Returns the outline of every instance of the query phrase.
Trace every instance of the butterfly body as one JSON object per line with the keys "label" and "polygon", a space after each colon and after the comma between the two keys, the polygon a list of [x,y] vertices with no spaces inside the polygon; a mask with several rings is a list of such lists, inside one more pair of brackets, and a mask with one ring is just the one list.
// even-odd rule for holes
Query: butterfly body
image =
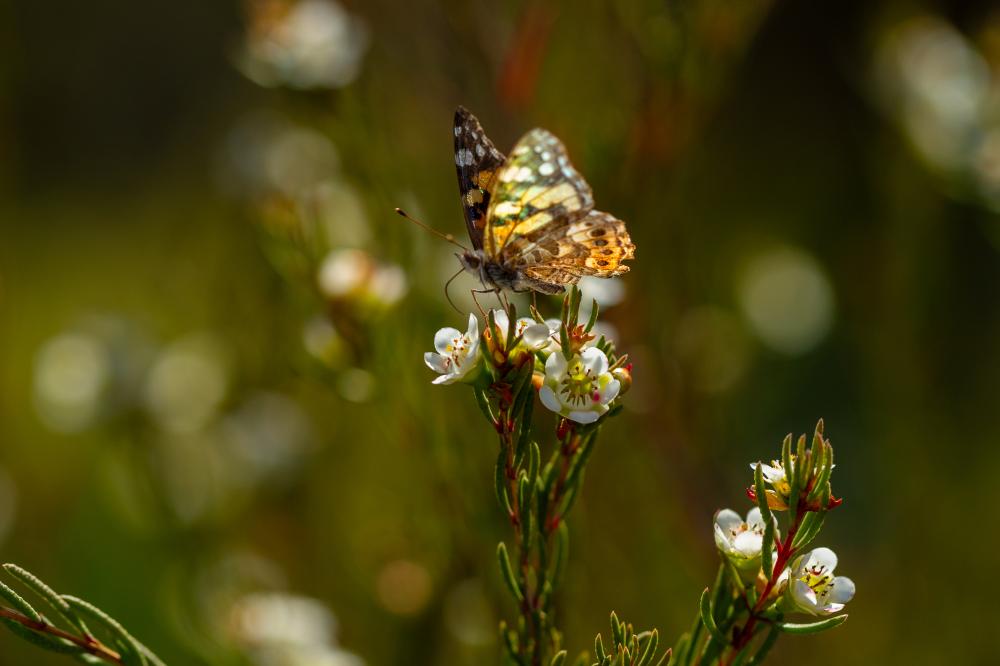
{"label": "butterfly body", "polygon": [[622,221],[607,213],[594,210],[591,189],[570,163],[564,147],[555,136],[543,129],[531,130],[520,139],[508,157],[496,150],[476,118],[460,106],[455,115],[455,159],[465,218],[473,248],[459,255],[463,268],[477,277],[488,288],[556,294],[585,276],[612,277],[629,271],[623,261],[634,258],[634,246]]}

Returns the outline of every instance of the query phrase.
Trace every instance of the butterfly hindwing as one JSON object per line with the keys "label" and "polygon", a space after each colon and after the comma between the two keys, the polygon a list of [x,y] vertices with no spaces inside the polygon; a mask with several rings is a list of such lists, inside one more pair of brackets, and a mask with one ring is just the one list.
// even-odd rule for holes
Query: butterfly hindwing
{"label": "butterfly hindwing", "polygon": [[505,156],[497,150],[485,134],[477,118],[462,106],[457,108],[454,120],[454,150],[456,167],[464,215],[473,249],[482,249],[491,192],[498,171],[505,161]]}
{"label": "butterfly hindwing", "polygon": [[565,148],[555,136],[543,129],[534,129],[527,133],[516,145],[493,181],[489,206],[487,210],[483,248],[487,255],[505,262],[516,255],[516,241],[535,239],[549,234],[553,227],[564,227],[586,216],[594,206],[591,189],[569,161]]}
{"label": "butterfly hindwing", "polygon": [[512,263],[529,278],[559,284],[573,284],[582,276],[611,277],[621,275],[630,269],[623,261],[634,258],[635,249],[624,223],[610,214],[600,211],[592,211],[583,218],[565,226],[553,227],[536,239],[512,241],[518,256]]}

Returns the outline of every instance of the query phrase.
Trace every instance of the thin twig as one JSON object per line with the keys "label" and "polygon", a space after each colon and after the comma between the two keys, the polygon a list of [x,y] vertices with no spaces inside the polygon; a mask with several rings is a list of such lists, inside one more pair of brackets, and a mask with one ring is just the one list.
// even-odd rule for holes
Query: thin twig
{"label": "thin twig", "polygon": [[110,663],[123,664],[120,654],[102,643],[92,636],[76,636],[44,621],[37,621],[9,608],[0,607],[0,617],[16,622],[33,631],[62,639],[74,644],[87,653]]}

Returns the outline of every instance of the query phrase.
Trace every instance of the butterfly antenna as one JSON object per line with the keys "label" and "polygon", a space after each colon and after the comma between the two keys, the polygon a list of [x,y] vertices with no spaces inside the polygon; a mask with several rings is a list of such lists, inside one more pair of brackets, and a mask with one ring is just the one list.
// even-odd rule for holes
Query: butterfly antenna
{"label": "butterfly antenna", "polygon": [[441,232],[414,218],[400,208],[396,207],[395,212],[401,216],[421,227],[425,230],[466,251],[469,249],[459,243],[452,234]]}
{"label": "butterfly antenna", "polygon": [[446,299],[456,312],[460,314],[464,314],[455,304],[450,297],[448,289],[453,280],[457,278],[463,271],[464,273],[464,268],[460,268],[458,272],[457,272],[447,280],[444,286],[444,291]]}

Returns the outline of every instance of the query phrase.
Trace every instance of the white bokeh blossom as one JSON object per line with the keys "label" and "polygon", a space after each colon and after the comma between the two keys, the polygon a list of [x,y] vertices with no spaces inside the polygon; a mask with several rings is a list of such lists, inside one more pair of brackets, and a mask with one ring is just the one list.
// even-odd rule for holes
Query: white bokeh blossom
{"label": "white bokeh blossom", "polygon": [[544,381],[539,391],[540,400],[546,408],[580,424],[594,423],[609,410],[609,404],[619,395],[621,384],[610,371],[607,356],[599,349],[592,347],[583,350],[567,361],[563,353],[552,353],[546,360]]}
{"label": "white bokeh blossom", "polygon": [[835,553],[829,548],[821,547],[799,556],[782,575],[778,582],[788,582],[786,597],[797,610],[813,615],[826,615],[838,612],[855,596],[855,583],[845,576],[834,576],[834,570],[838,561]]}
{"label": "white bokeh blossom", "polygon": [[435,352],[427,352],[424,356],[425,364],[440,376],[433,380],[433,384],[451,384],[468,378],[479,364],[479,336],[478,321],[474,314],[469,314],[468,329],[465,334],[454,328],[448,327],[440,329],[436,334],[434,340]]}

